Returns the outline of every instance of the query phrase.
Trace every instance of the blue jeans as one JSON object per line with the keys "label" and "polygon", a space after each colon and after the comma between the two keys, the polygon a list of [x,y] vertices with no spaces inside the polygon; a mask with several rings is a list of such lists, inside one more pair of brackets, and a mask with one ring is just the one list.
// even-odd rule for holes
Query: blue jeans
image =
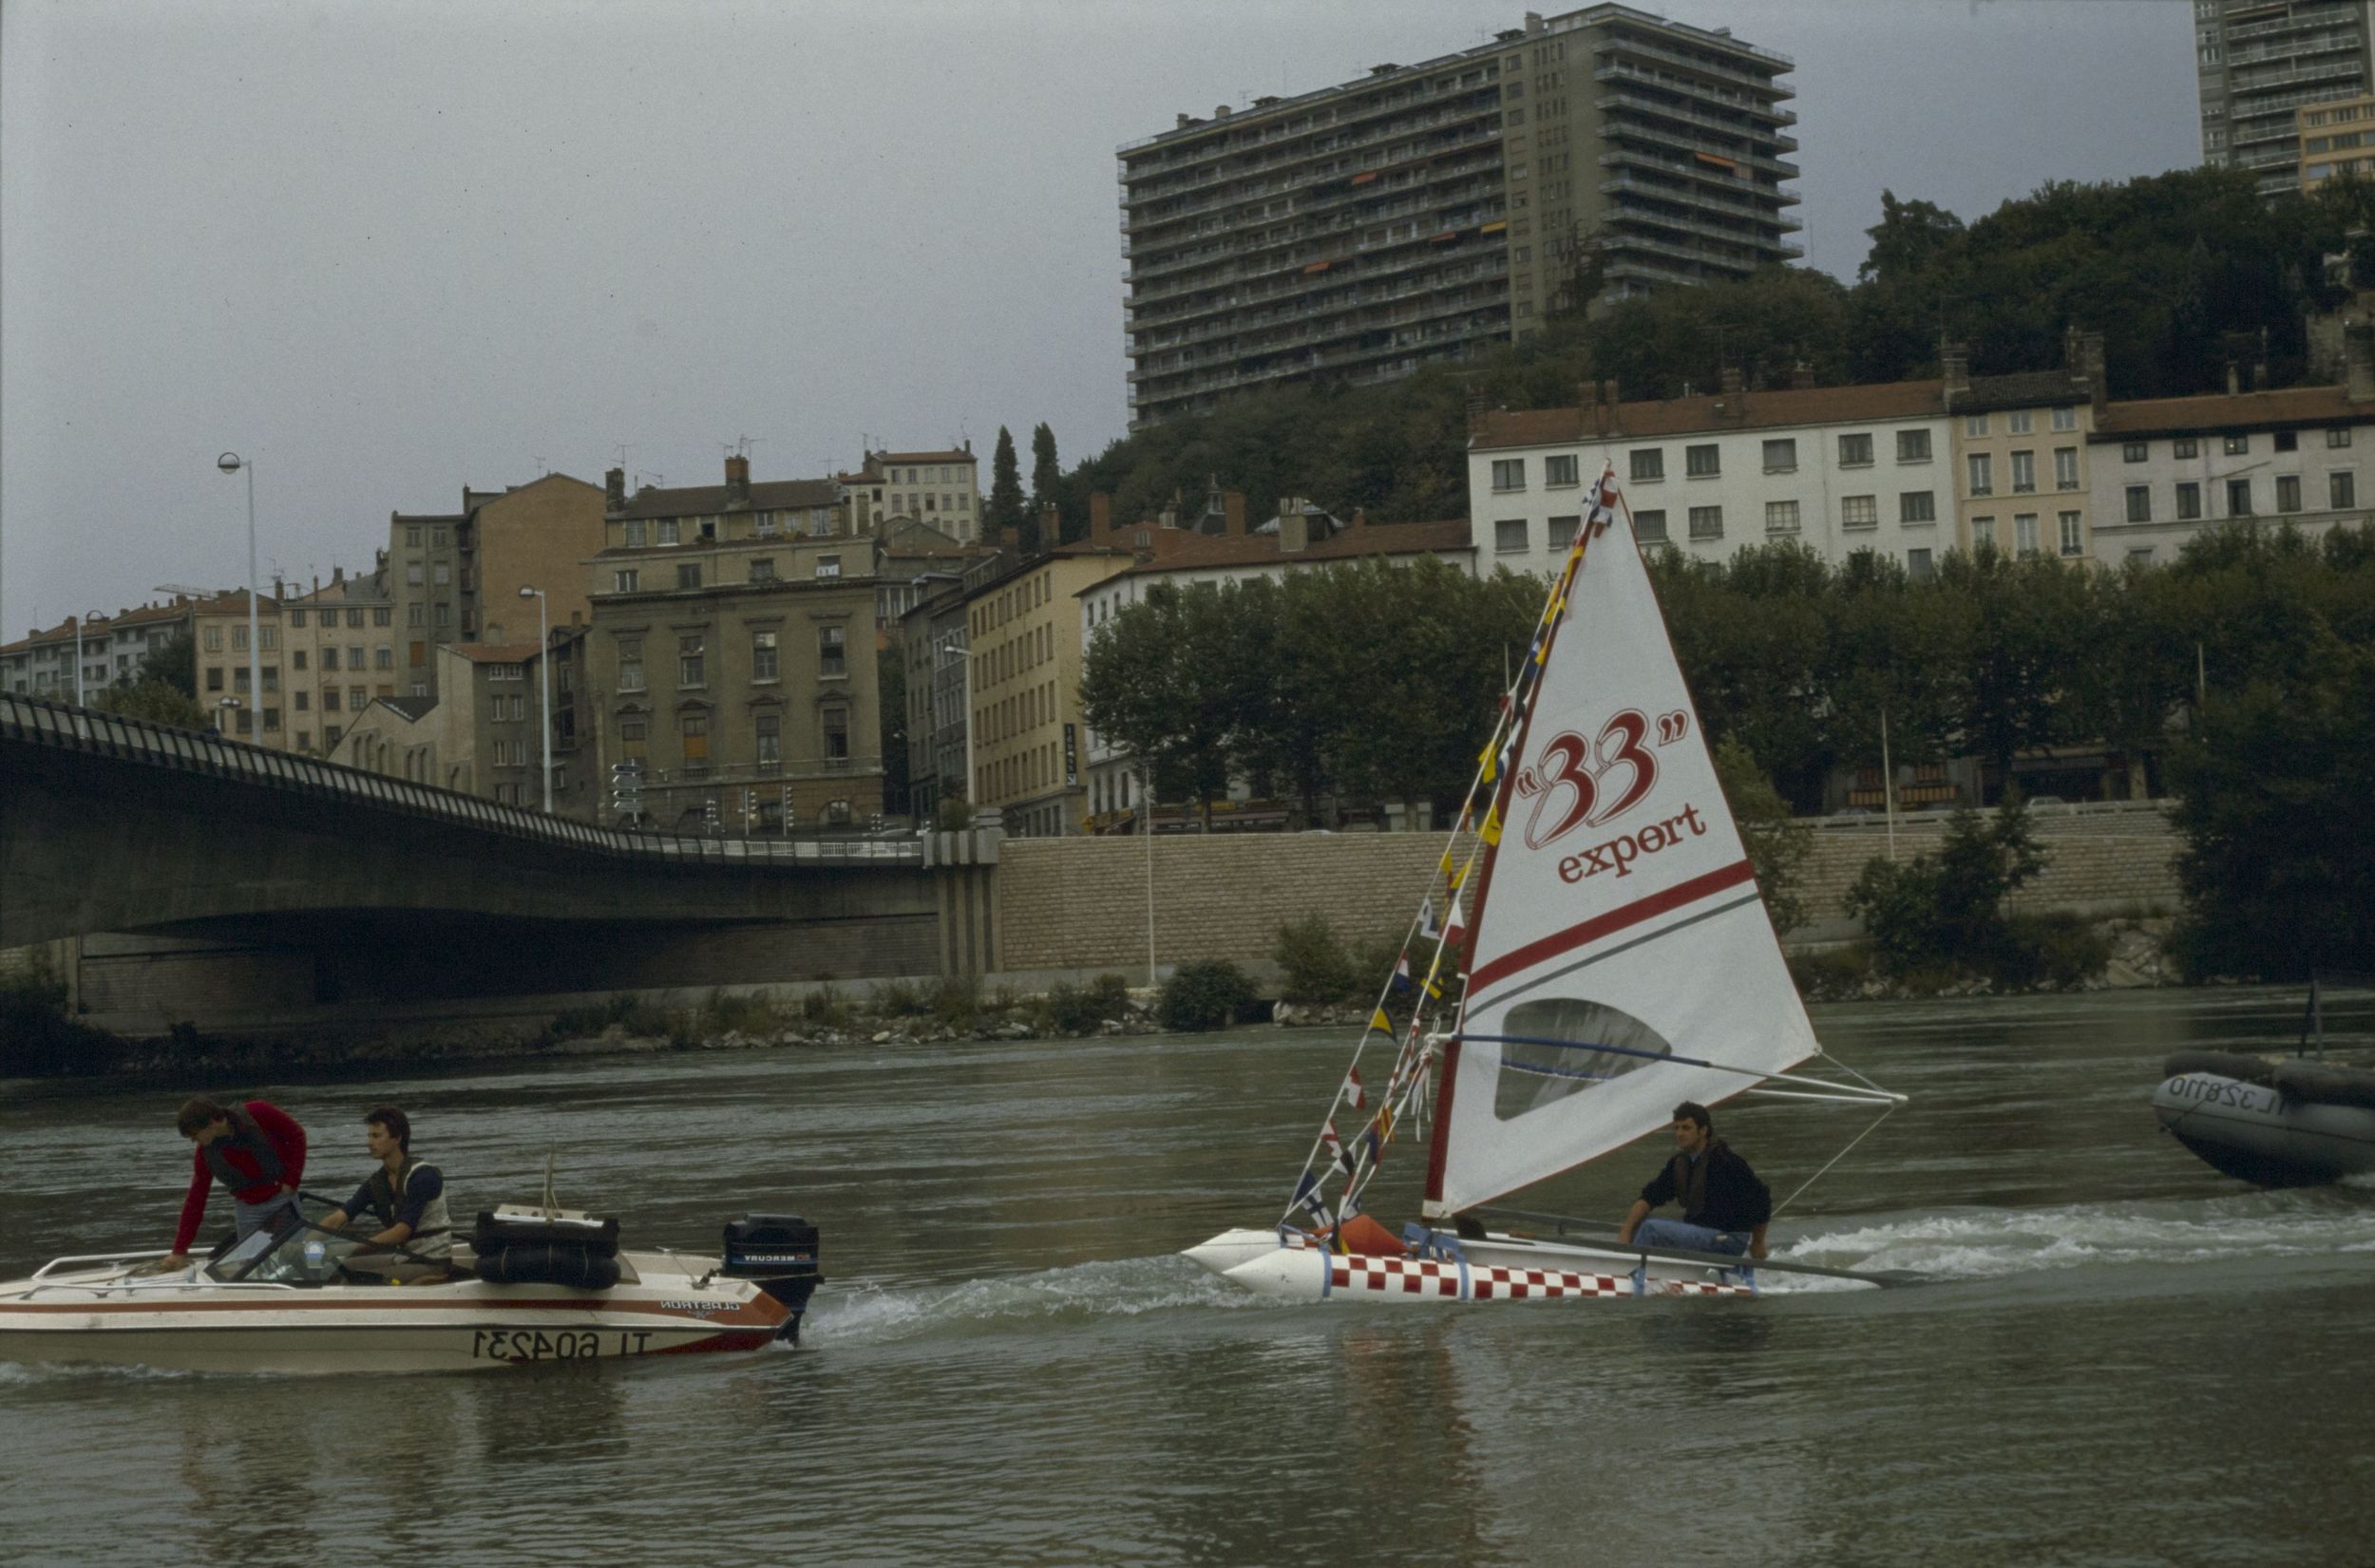
{"label": "blue jeans", "polygon": [[1634,1239],[1637,1245],[1720,1253],[1740,1256],[1748,1252],[1749,1238],[1744,1233],[1727,1233],[1680,1220],[1651,1218],[1644,1220],[1636,1229]]}

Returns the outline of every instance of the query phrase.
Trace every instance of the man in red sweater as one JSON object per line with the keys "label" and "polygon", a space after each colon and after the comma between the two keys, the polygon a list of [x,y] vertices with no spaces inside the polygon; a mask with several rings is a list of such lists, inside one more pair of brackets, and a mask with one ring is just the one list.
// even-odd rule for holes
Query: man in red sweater
{"label": "man in red sweater", "polygon": [[232,1196],[237,1235],[242,1240],[284,1211],[294,1212],[294,1197],[302,1177],[307,1142],[304,1130],[294,1120],[266,1101],[254,1100],[227,1108],[205,1097],[195,1097],[182,1104],[177,1117],[178,1130],[195,1145],[193,1174],[167,1266],[183,1264],[202,1219],[211,1187],[218,1178]]}

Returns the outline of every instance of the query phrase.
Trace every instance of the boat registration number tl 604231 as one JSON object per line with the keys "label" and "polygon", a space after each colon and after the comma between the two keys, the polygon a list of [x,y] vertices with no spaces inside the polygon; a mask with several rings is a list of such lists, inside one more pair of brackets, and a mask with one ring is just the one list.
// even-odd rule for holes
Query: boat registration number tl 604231
{"label": "boat registration number tl 604231", "polygon": [[[538,1361],[551,1359],[591,1359],[602,1354],[601,1333],[594,1330],[529,1331],[479,1330],[474,1332],[473,1354],[475,1358],[512,1361]],[[611,1353],[622,1356],[643,1352],[650,1337],[650,1331],[622,1331],[617,1333],[618,1344]]]}
{"label": "boat registration number tl 604231", "polygon": [[2272,1114],[2280,1108],[2283,1096],[2275,1089],[2248,1084],[2221,1076],[2186,1074],[2171,1080],[2164,1088],[2173,1099],[2193,1102],[2200,1107],[2219,1106]]}

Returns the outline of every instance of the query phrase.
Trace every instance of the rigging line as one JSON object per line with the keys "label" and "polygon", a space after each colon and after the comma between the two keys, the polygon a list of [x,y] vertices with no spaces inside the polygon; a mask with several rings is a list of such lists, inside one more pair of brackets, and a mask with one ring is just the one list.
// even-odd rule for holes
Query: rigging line
{"label": "rigging line", "polygon": [[1881,1112],[1869,1125],[1811,1177],[1778,1203],[1774,1204],[1771,1212],[1776,1214],[1825,1174],[1892,1114],[1897,1106],[1892,1104]]}

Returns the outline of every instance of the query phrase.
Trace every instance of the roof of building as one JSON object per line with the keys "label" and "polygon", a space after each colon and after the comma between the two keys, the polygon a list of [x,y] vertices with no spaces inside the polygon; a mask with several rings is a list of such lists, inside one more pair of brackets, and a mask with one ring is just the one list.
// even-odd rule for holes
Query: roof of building
{"label": "roof of building", "polygon": [[2090,401],[2091,392],[2082,378],[2074,378],[2066,368],[1969,377],[1967,388],[1955,394],[1952,411],[1958,414],[2007,408],[2064,406]]}
{"label": "roof of building", "polygon": [[440,645],[444,650],[475,664],[519,663],[535,658],[541,650],[536,643],[455,643]]}
{"label": "roof of building", "polygon": [[1179,538],[1153,559],[1134,564],[1120,575],[1149,576],[1247,566],[1339,562],[1385,556],[1432,555],[1473,549],[1469,520],[1457,519],[1425,522],[1359,524],[1323,539],[1315,539],[1300,552],[1282,551],[1277,534],[1211,536],[1178,530]]}
{"label": "roof of building", "polygon": [[466,514],[408,514],[391,510],[391,522],[401,524],[418,524],[422,523],[454,525],[466,523],[468,520]]}
{"label": "roof of building", "polygon": [[[647,486],[626,499],[623,506],[608,515],[631,520],[722,514],[730,510],[728,486],[716,485],[667,488]],[[837,481],[823,479],[751,482],[748,504],[734,503],[732,510],[760,510],[830,505],[840,498]]]}
{"label": "roof of building", "polygon": [[1783,388],[1621,403],[1602,408],[1573,407],[1484,413],[1471,449],[1586,444],[1632,439],[1865,421],[1936,418],[1946,415],[1943,380],[1928,380],[1808,388]]}
{"label": "roof of building", "polygon": [[400,696],[384,696],[374,699],[375,704],[388,707],[402,714],[409,721],[418,722],[435,708],[437,699],[428,696],[404,695]]}
{"label": "roof of building", "polygon": [[2351,401],[2343,386],[2319,386],[2248,392],[2210,394],[2111,404],[2097,417],[2095,437],[2183,433],[2206,429],[2275,426],[2301,424],[2325,425],[2375,421],[2375,403]]}
{"label": "roof of building", "polygon": [[975,455],[969,451],[960,449],[902,452],[877,452],[868,454],[870,461],[881,463],[971,463],[976,461]]}

